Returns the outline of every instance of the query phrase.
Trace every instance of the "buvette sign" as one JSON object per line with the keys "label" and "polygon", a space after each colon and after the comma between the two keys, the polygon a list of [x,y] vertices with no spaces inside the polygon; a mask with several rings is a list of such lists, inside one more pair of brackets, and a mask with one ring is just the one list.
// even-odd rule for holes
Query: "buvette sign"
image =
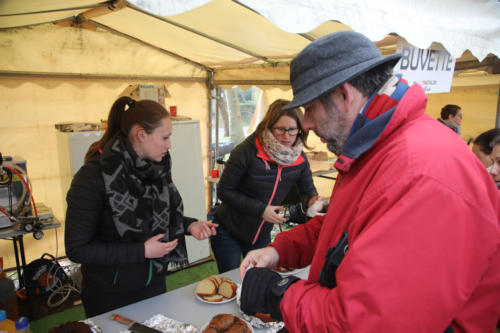
{"label": "buvette sign", "polygon": [[426,93],[435,93],[450,92],[456,59],[451,56],[447,51],[434,49],[421,49],[404,42],[398,42],[397,52],[402,53],[402,58],[397,64],[394,69],[395,73],[401,73],[407,80],[416,82],[423,86]]}

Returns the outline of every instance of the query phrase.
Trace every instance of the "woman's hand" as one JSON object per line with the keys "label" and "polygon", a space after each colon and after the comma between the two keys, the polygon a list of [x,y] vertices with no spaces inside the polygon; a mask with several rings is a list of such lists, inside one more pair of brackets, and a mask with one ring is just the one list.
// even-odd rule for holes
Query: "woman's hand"
{"label": "woman's hand", "polygon": [[144,243],[145,251],[145,258],[160,258],[171,252],[177,245],[178,241],[177,239],[167,242],[163,242],[159,240],[165,235],[163,234],[159,234],[154,236],[149,239]]}
{"label": "woman's hand", "polygon": [[285,208],[282,206],[272,206],[270,205],[266,207],[262,217],[263,217],[265,221],[276,224],[282,223],[286,221],[286,219],[282,217],[277,213],[276,214],[275,210],[282,210]]}
{"label": "woman's hand", "polygon": [[216,229],[219,225],[206,221],[198,221],[190,224],[188,228],[188,232],[196,238],[196,239],[201,240],[205,239],[211,236],[215,236],[216,234]]}

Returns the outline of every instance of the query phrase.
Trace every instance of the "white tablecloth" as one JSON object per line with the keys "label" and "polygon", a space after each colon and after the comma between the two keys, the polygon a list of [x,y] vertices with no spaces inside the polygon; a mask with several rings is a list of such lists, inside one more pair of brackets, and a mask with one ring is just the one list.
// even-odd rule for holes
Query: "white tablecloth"
{"label": "white tablecloth", "polygon": [[[236,301],[232,301],[224,304],[206,304],[196,299],[195,294],[195,289],[196,283],[192,284],[118,309],[94,317],[88,318],[94,323],[105,333],[119,332],[128,328],[126,326],[110,319],[109,318],[112,313],[118,314],[138,322],[142,322],[152,317],[157,314],[161,314],[165,316],[182,322],[191,324],[199,328],[210,321],[213,316],[219,313],[229,313],[241,317]],[[230,277],[236,284],[241,284],[241,280],[239,276],[239,268],[220,275]],[[302,278],[307,278],[309,268],[298,271],[296,275]],[[260,330],[254,329],[255,332],[264,332],[264,330]]]}

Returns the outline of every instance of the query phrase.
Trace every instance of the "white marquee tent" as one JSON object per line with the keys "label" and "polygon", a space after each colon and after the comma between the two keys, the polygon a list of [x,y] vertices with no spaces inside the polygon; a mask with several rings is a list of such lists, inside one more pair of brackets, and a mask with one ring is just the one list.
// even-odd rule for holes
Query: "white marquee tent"
{"label": "white marquee tent", "polygon": [[[0,0],[0,153],[23,156],[28,162],[29,174],[36,198],[51,207],[62,221],[64,194],[60,189],[57,148],[54,123],[65,121],[96,121],[106,118],[110,105],[129,84],[145,83],[166,84],[172,97],[167,103],[178,105],[181,114],[200,120],[204,159],[208,160],[210,152],[208,139],[211,126],[208,114],[214,107],[211,88],[259,85],[268,100],[280,97],[290,98],[289,65],[294,56],[313,40],[332,32],[349,29],[363,33],[376,43],[383,54],[395,53],[397,40],[401,38],[422,49],[432,45],[445,48],[457,59],[456,72],[470,72],[453,80],[453,86],[473,87],[476,92],[482,86],[490,87],[479,95],[458,91],[451,101],[474,110],[463,120],[485,124],[475,128],[476,133],[489,128],[494,122],[498,100],[500,40],[500,4],[495,0],[396,0],[377,2],[366,0],[167,0],[96,1],[92,0]],[[26,245],[35,249],[27,255],[29,260],[44,252],[57,253],[57,246],[62,247],[64,237],[59,237],[54,250],[52,242],[41,244],[27,239]],[[0,244],[0,253],[10,253],[10,243]],[[435,104],[448,102],[447,96],[436,96]],[[13,266],[13,258],[7,257],[6,266]],[[481,73],[469,75],[471,70]]]}
{"label": "white marquee tent", "polygon": [[[270,0],[266,1],[254,0],[189,0],[167,1],[155,0],[109,1],[103,2],[88,0],[63,1],[59,0],[34,0],[28,1],[2,0],[0,4],[0,23],[2,47],[0,71],[106,75],[122,74],[142,76],[147,74],[140,61],[132,62],[141,54],[118,54],[112,59],[103,59],[96,55],[75,67],[75,45],[59,48],[49,61],[36,61],[37,52],[21,52],[24,48],[32,50],[37,38],[40,45],[40,51],[61,42],[74,41],[77,35],[69,33],[69,26],[93,29],[112,33],[115,37],[99,35],[105,39],[103,43],[121,35],[142,45],[146,45],[171,59],[169,66],[154,75],[175,78],[207,78],[212,72],[214,84],[254,83],[267,84],[288,84],[288,65],[291,59],[311,41],[334,31],[350,29],[363,33],[378,43],[383,53],[394,53],[396,36],[386,37],[395,33],[417,47],[426,48],[438,42],[458,59],[468,49],[480,62],[489,54],[500,55],[500,4],[495,0],[444,0],[439,2],[428,0],[397,0],[378,2],[366,0]],[[119,69],[125,62],[133,64],[126,71]]]}

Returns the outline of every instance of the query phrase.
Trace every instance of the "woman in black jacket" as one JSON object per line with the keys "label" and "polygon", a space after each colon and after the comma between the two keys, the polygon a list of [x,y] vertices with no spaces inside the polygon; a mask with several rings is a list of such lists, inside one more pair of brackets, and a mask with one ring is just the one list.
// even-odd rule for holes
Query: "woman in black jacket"
{"label": "woman in black jacket", "polygon": [[299,109],[285,111],[281,109],[289,102],[285,100],[278,100],[271,104],[267,113],[255,131],[233,150],[226,164],[217,187],[217,194],[221,202],[215,213],[214,222],[219,224],[217,235],[210,237],[211,245],[220,273],[239,267],[241,257],[251,250],[265,247],[270,241],[270,233],[274,224],[286,221],[276,212],[282,209],[281,202],[296,184],[301,195],[310,206],[318,199],[317,192],[313,183],[309,163],[302,149],[306,142],[308,133],[303,130],[302,123],[303,115]]}
{"label": "woman in black jacket", "polygon": [[85,163],[75,176],[67,195],[68,206],[66,216],[65,239],[66,253],[71,260],[82,264],[82,299],[87,318],[166,292],[165,277],[168,264],[181,267],[187,264],[187,255],[184,235],[189,233],[200,240],[215,234],[215,225],[206,221],[199,221],[183,216],[182,200],[171,178],[171,161],[168,151],[171,146],[172,123],[168,112],[158,103],[147,100],[136,101],[128,97],[120,97],[112,106],[108,119],[108,126],[102,138],[91,146],[85,158]]}

